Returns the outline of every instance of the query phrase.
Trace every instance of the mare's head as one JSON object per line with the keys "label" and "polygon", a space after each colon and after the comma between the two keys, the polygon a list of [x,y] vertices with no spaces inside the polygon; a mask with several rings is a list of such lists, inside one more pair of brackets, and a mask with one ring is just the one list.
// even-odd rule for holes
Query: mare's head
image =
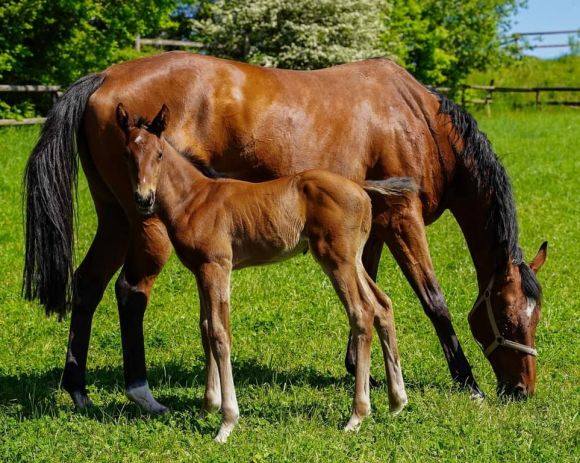
{"label": "mare's head", "polygon": [[544,243],[536,256],[530,264],[513,260],[506,247],[502,246],[497,259],[498,265],[487,287],[474,306],[469,316],[469,322],[473,335],[481,345],[496,375],[498,392],[500,396],[518,400],[534,395],[536,380],[536,352],[534,346],[534,339],[537,325],[540,317],[541,303],[541,289],[535,275],[545,261],[547,254],[547,243]]}
{"label": "mare's head", "polygon": [[151,122],[141,118],[135,120],[129,116],[123,105],[120,102],[116,109],[116,118],[119,126],[125,134],[125,158],[129,168],[136,207],[141,214],[148,215],[153,213],[155,209],[155,200],[161,164],[163,159],[163,152],[166,145],[163,135],[169,121],[169,110],[165,104]]}

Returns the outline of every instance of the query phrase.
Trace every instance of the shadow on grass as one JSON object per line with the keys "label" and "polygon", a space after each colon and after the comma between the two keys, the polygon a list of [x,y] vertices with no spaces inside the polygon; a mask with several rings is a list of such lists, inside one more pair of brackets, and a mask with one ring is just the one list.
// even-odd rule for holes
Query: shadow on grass
{"label": "shadow on grass", "polygon": [[[14,375],[0,375],[0,407],[5,408],[8,414],[17,416],[21,419],[37,419],[43,416],[57,416],[63,411],[71,411],[72,401],[66,405],[58,404],[56,395],[59,391],[62,372],[62,368],[54,368],[45,372]],[[249,386],[276,386],[283,389],[289,386],[306,386],[317,389],[336,388],[352,390],[355,380],[347,374],[341,377],[323,373],[311,368],[301,368],[293,370],[279,370],[247,360],[233,362],[234,379],[239,390]],[[200,363],[192,366],[179,363],[169,363],[162,365],[155,365],[148,369],[148,379],[153,388],[155,397],[173,412],[197,413],[201,406],[201,395],[176,393],[171,393],[171,388],[204,388],[204,366]],[[109,399],[106,403],[97,405],[78,412],[79,414],[101,422],[111,422],[122,418],[131,421],[151,418],[136,405],[126,400]],[[122,366],[88,369],[87,379],[89,386],[120,393],[124,390]],[[415,380],[407,384],[407,389],[422,391],[428,388],[438,388],[437,384]],[[188,424],[191,430],[204,432],[205,425],[197,419]],[[378,389],[386,389],[385,382],[379,384]]]}

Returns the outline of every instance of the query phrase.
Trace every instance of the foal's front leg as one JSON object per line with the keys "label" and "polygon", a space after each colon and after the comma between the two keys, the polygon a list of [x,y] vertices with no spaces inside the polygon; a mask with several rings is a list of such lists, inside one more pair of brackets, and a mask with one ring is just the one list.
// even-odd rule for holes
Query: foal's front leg
{"label": "foal's front leg", "polygon": [[211,348],[210,333],[210,307],[199,280],[198,281],[198,290],[200,301],[200,329],[203,347],[205,355],[206,364],[205,379],[205,391],[202,406],[202,412],[206,414],[216,412],[221,408],[221,389],[218,369],[216,360]]}
{"label": "foal's front leg", "polygon": [[225,443],[231,432],[239,420],[239,410],[234,385],[230,354],[231,350],[231,344],[229,320],[229,301],[231,264],[208,263],[201,266],[198,273],[199,287],[203,300],[207,301],[208,313],[208,331],[211,351],[217,364],[221,391],[222,423],[219,431],[215,438],[216,442]]}

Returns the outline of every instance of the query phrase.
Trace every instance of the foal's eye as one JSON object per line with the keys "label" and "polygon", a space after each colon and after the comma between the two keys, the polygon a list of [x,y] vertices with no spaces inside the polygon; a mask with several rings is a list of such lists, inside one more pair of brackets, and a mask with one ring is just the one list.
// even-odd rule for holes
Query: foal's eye
{"label": "foal's eye", "polygon": [[161,150],[159,153],[158,151],[157,159],[160,160],[163,158],[163,153]]}

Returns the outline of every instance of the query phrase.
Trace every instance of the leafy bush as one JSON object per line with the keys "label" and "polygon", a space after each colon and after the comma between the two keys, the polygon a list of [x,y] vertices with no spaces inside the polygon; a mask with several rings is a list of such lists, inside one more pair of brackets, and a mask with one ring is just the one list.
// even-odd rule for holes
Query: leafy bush
{"label": "leafy bush", "polygon": [[382,26],[381,2],[370,0],[296,0],[290,2],[283,0],[256,0],[252,2],[241,0],[204,1],[195,27],[201,39],[212,54],[268,66],[297,69],[314,69],[384,54],[377,45]]}

